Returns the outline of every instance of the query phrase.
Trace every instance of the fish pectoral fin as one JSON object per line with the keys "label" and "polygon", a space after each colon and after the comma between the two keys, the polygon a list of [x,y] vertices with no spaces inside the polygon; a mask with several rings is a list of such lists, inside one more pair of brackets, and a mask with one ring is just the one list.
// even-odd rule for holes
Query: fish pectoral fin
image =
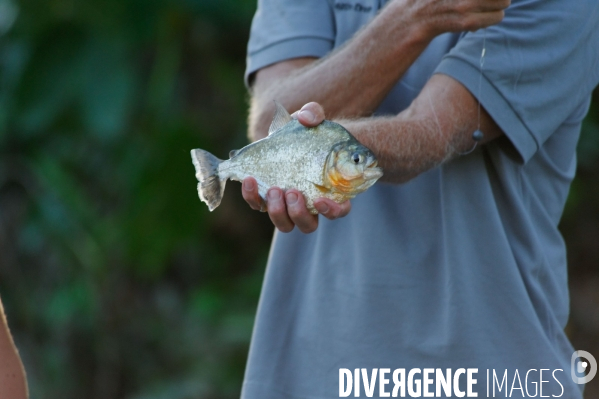
{"label": "fish pectoral fin", "polygon": [[331,191],[330,189],[322,185],[316,184],[318,183],[310,182],[321,192],[326,193],[330,193]]}
{"label": "fish pectoral fin", "polygon": [[283,105],[278,102],[279,101],[274,100],[276,108],[275,114],[273,118],[272,122],[269,128],[268,134],[270,135],[278,130],[292,120],[290,115]]}

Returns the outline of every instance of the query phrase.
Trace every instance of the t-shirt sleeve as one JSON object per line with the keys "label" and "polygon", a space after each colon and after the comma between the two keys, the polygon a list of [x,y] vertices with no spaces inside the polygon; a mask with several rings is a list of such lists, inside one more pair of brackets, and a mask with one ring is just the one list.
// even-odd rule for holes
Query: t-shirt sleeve
{"label": "t-shirt sleeve", "polygon": [[[564,123],[579,123],[585,115],[590,93],[599,79],[599,30],[596,25],[599,20],[599,2],[584,0],[571,1],[561,0],[514,0],[506,11],[504,20],[500,24],[465,35],[443,59],[436,71],[450,76],[461,82],[481,103],[512,142],[524,163],[528,161],[558,127]],[[481,73],[481,54],[484,43],[486,49]]]}
{"label": "t-shirt sleeve", "polygon": [[326,0],[259,0],[257,10],[252,22],[245,75],[245,81],[248,86],[250,75],[263,67],[288,59],[311,56],[316,57],[321,57],[328,53],[333,47],[335,38],[335,30],[333,13],[330,2]]}

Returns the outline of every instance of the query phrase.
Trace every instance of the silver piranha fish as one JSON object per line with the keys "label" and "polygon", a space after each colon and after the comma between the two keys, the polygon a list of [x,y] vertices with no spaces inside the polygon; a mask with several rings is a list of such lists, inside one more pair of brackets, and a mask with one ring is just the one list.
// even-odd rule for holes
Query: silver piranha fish
{"label": "silver piranha fish", "polygon": [[339,203],[352,198],[371,187],[383,174],[382,169],[377,166],[377,161],[371,151],[359,143],[342,125],[326,120],[314,128],[307,128],[291,117],[282,105],[276,103],[276,112],[267,137],[248,145],[242,149],[230,151],[230,159],[224,161],[201,149],[190,150],[198,181],[198,191],[200,199],[208,205],[210,211],[214,210],[221,202],[227,179],[240,181],[250,176],[256,179],[260,196],[266,201],[266,195],[269,188],[276,186],[284,190],[296,188],[304,195],[307,207],[312,214],[317,214],[312,202],[321,197],[329,198]]}

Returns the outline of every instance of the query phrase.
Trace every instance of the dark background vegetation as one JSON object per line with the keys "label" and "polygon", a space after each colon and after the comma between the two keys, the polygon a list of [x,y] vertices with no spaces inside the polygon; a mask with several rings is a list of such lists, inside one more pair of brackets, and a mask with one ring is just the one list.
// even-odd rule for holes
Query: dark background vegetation
{"label": "dark background vegetation", "polygon": [[[249,210],[240,197],[238,183],[230,183],[222,206],[212,214],[198,199],[189,150],[200,146],[222,155],[245,144],[247,96],[242,80],[248,31],[256,0],[21,0],[0,0],[0,291],[12,329],[27,370],[32,398],[126,398],[137,399],[238,398],[272,228],[266,216]],[[580,167],[561,226],[569,246],[572,295],[572,315],[568,330],[576,347],[599,355],[599,98],[596,94],[580,144]],[[587,387],[587,398],[599,398],[598,379]]]}

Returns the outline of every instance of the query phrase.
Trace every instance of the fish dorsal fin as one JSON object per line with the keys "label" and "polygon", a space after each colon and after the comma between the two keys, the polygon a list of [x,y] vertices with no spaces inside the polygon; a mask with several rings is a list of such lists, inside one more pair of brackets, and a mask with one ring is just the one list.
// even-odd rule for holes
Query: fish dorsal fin
{"label": "fish dorsal fin", "polygon": [[229,158],[233,158],[239,151],[240,150],[231,150],[229,153]]}
{"label": "fish dorsal fin", "polygon": [[292,119],[290,115],[283,105],[278,102],[279,101],[274,100],[276,108],[275,114],[272,122],[269,128],[268,134],[270,135],[288,123]]}

